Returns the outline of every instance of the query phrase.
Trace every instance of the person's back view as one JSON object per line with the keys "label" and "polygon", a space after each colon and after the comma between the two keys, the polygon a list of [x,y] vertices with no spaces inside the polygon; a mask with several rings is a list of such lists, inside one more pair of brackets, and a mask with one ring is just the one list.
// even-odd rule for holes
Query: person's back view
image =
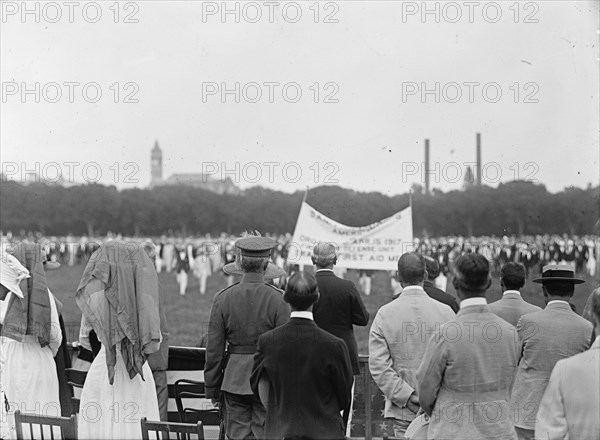
{"label": "person's back view", "polygon": [[509,262],[502,266],[501,271],[501,287],[503,294],[502,298],[488,306],[491,311],[516,327],[519,320],[523,315],[541,310],[541,308],[525,301],[521,296],[520,289],[525,285],[526,273],[525,268],[521,263]]}
{"label": "person's back view", "polygon": [[[536,438],[553,440],[566,438],[600,440],[600,377],[600,336],[597,336],[590,349],[574,356],[558,361],[553,370],[547,387],[542,398],[536,418],[535,433]],[[590,296],[591,314],[595,324],[596,332],[600,334],[600,288],[596,288]]]}
{"label": "person's back view", "polygon": [[334,245],[329,243],[320,243],[315,246],[312,259],[317,269],[315,275],[320,293],[320,297],[313,309],[315,322],[318,326],[336,336],[341,338],[346,342],[349,352],[354,374],[359,374],[358,352],[356,340],[353,331],[353,325],[367,326],[369,318],[369,314],[354,283],[350,281],[339,278],[334,274],[332,269],[337,261],[336,251]]}
{"label": "person's back view", "polygon": [[154,378],[146,357],[159,350],[161,342],[158,275],[150,258],[139,244],[113,241],[103,245],[89,260],[76,293],[76,301],[82,312],[80,339],[83,346],[89,349],[89,333],[93,329],[102,345],[87,374],[80,401],[81,414],[78,420],[78,439],[108,438],[117,439],[134,439],[140,437],[139,422],[142,417],[158,421],[160,417]]}
{"label": "person's back view", "polygon": [[491,282],[488,261],[481,254],[469,253],[460,257],[455,263],[453,283],[461,300],[459,312],[454,319],[444,324],[430,339],[417,373],[418,386],[417,391],[421,407],[430,417],[428,439],[481,439],[514,440],[516,436],[509,405],[510,390],[517,364],[518,345],[515,336],[515,328],[502,319],[490,312],[486,303],[485,293]]}
{"label": "person's back view", "polygon": [[342,340],[321,329],[314,323],[311,308],[319,295],[315,278],[310,274],[299,272],[290,277],[283,299],[292,306],[290,321],[282,326],[263,334],[259,339],[250,381],[254,394],[261,395],[261,381],[266,381],[268,390],[265,405],[267,409],[265,439],[297,438],[324,439],[344,439],[344,429],[340,412],[350,403],[353,377],[347,347]]}

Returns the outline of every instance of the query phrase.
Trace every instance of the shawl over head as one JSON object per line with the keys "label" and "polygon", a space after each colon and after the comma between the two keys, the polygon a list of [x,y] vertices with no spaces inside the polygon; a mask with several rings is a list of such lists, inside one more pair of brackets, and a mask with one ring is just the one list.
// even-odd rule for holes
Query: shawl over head
{"label": "shawl over head", "polygon": [[50,301],[43,263],[44,257],[41,244],[35,243],[27,243],[21,242],[5,250],[14,256],[29,272],[30,276],[27,280],[27,289],[21,289],[23,293],[23,299],[14,294],[8,304],[1,335],[22,342],[24,335],[35,335],[42,347],[49,344],[52,330],[51,325],[51,312]]}
{"label": "shawl over head", "polygon": [[139,373],[143,380],[142,368],[148,354],[158,351],[160,345],[159,288],[157,273],[151,260],[140,244],[112,241],[101,246],[91,257],[84,272],[76,294],[76,301],[85,318],[95,331],[105,348],[109,382],[113,384],[116,359],[116,348],[119,343],[122,356],[131,379]]}

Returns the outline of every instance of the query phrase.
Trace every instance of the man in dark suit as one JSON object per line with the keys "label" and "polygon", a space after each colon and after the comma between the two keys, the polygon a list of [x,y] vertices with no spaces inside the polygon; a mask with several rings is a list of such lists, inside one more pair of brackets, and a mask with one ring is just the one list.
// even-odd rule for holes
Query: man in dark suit
{"label": "man in dark suit", "polygon": [[502,266],[501,271],[501,281],[500,283],[503,294],[503,298],[489,305],[490,311],[497,315],[516,327],[519,319],[525,314],[540,311],[541,308],[525,301],[521,296],[520,289],[524,286],[526,277],[526,272],[525,268],[521,263],[509,262]]}
{"label": "man in dark suit", "polygon": [[439,275],[440,270],[439,263],[434,259],[428,256],[424,256],[425,260],[427,273],[427,280],[424,281],[423,288],[429,297],[449,306],[456,314],[459,309],[459,305],[457,299],[451,295],[436,287],[433,282]]}
{"label": "man in dark suit", "polygon": [[[289,279],[283,299],[290,304],[292,310],[290,322],[262,335],[259,339],[250,381],[254,393],[262,397],[267,410],[265,429],[265,439],[344,439],[344,428],[340,412],[350,403],[353,378],[348,350],[344,341],[319,328],[313,321],[312,307],[319,297],[315,276],[304,272],[298,272]],[[266,388],[266,396],[261,392]]]}
{"label": "man in dark suit", "polygon": [[[337,262],[336,248],[334,244],[322,242],[315,245],[311,259],[317,270],[315,275],[320,293],[320,298],[314,306],[313,310],[315,323],[324,330],[344,340],[347,346],[354,376],[360,374],[357,345],[353,331],[353,325],[366,326],[369,320],[369,315],[357,289],[353,282],[337,277],[333,272],[333,267]],[[344,410],[344,424],[347,423],[351,407],[351,401]]]}
{"label": "man in dark suit", "polygon": [[[257,341],[262,334],[286,323],[290,315],[289,307],[283,300],[282,291],[264,282],[264,274],[268,264],[271,250],[276,246],[276,242],[265,237],[254,236],[237,240],[236,245],[241,251],[240,265],[244,273],[240,282],[227,287],[215,295],[210,315],[204,376],[206,397],[216,402],[222,391],[225,408],[225,430],[228,439],[263,438],[264,431],[265,409],[250,387],[250,378]],[[228,344],[226,356],[224,350]]]}

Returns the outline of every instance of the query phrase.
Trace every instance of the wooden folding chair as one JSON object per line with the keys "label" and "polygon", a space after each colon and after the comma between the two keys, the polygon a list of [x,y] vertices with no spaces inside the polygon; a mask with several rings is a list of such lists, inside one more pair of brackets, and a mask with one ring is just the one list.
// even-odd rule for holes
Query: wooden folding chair
{"label": "wooden folding chair", "polygon": [[[87,374],[87,371],[83,371],[70,368],[65,369],[67,380],[67,384],[71,385],[72,387],[82,389],[84,385]],[[72,414],[79,413],[80,400],[78,397],[71,397],[72,410]]]}
{"label": "wooden folding chair", "polygon": [[[23,440],[23,424],[29,424],[30,439],[34,439],[38,438],[44,440],[48,438],[48,434],[50,440],[55,440],[54,427],[60,427],[60,438],[63,440],[77,440],[77,422],[75,414],[69,418],[63,417],[43,416],[36,414],[23,414],[20,410],[16,410],[14,414],[15,420],[17,440]],[[33,425],[39,425],[39,438],[34,432]],[[50,427],[46,431],[46,435],[44,432],[44,427]]]}
{"label": "wooden folding chair", "polygon": [[[148,421],[146,417],[143,417],[140,422],[141,423],[142,437],[143,440],[150,440],[150,432],[154,432],[157,440],[171,439],[171,433],[176,433],[176,440],[192,440],[196,435],[198,440],[204,440],[204,434],[202,422],[198,422],[195,424],[168,422],[152,421]],[[158,435],[162,432],[162,436]]]}

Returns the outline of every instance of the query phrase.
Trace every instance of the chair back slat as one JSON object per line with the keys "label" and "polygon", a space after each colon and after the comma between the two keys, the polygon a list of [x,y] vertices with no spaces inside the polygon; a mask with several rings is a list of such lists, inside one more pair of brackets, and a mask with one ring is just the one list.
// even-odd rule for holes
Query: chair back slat
{"label": "chair back slat", "polygon": [[170,433],[175,433],[177,439],[191,440],[193,434],[199,440],[204,440],[204,433],[203,426],[201,422],[193,424],[153,421],[148,421],[145,417],[140,420],[142,435],[142,440],[150,440],[150,433],[151,431],[155,433],[157,440],[161,440],[158,433],[162,432],[166,434],[162,437],[166,439],[170,438]]}
{"label": "chair back slat", "polygon": [[77,440],[77,425],[76,416],[74,415],[68,418],[64,417],[44,416],[36,414],[23,414],[20,410],[16,410],[14,414],[15,420],[17,440],[21,440],[24,438],[23,433],[23,424],[29,424],[30,439],[35,439],[35,437],[33,425],[39,426],[40,434],[40,439],[45,440],[44,429],[45,427],[49,428],[50,436],[51,440],[54,440],[54,427],[60,428],[61,434],[61,439],[66,440]]}

